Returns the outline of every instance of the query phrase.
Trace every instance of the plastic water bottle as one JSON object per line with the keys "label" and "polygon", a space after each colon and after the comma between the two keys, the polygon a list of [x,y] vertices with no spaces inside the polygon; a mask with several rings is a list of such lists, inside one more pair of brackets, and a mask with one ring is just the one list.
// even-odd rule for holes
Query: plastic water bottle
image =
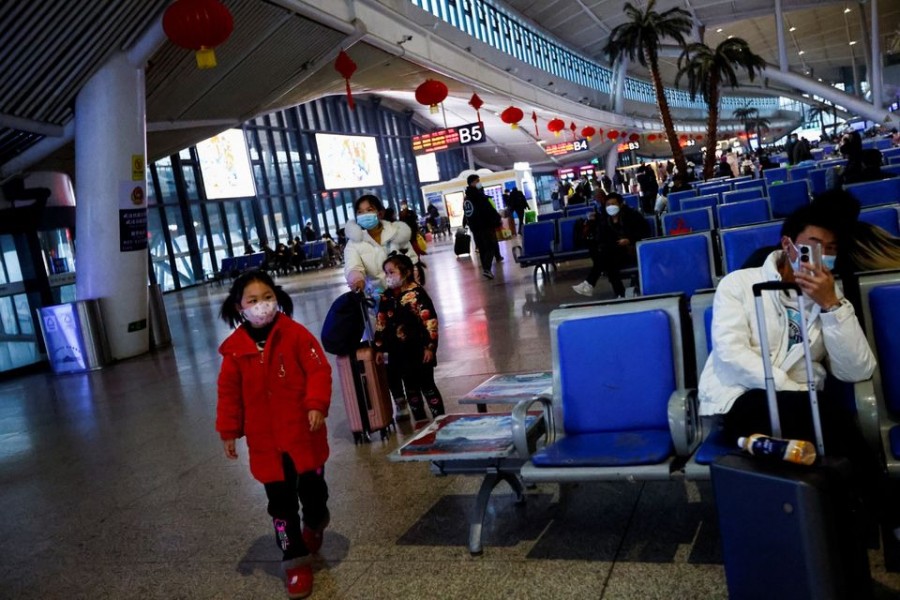
{"label": "plastic water bottle", "polygon": [[788,462],[806,465],[810,465],[815,462],[817,455],[815,447],[812,443],[802,440],[790,440],[775,438],[761,434],[754,434],[748,437],[739,437],[737,441],[738,446],[753,455],[779,458]]}

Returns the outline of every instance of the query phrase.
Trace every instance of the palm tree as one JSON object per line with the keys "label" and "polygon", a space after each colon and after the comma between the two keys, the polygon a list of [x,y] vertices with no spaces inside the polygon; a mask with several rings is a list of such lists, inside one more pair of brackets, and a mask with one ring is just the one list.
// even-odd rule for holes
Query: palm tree
{"label": "palm tree", "polygon": [[676,79],[676,87],[683,76],[687,78],[688,89],[692,99],[699,95],[705,100],[708,106],[707,141],[707,151],[704,163],[704,177],[708,178],[712,176],[714,170],[720,95],[720,87],[723,82],[728,83],[733,89],[739,85],[738,81],[737,68],[746,70],[751,82],[766,64],[763,58],[753,53],[746,41],[740,38],[732,38],[722,41],[713,49],[702,43],[694,43],[686,46],[678,60],[678,73]]}
{"label": "palm tree", "polygon": [[826,107],[822,106],[815,106],[810,108],[807,115],[810,120],[818,118],[820,126],[822,137],[826,137],[824,120],[824,116],[826,113]]}
{"label": "palm tree", "polygon": [[[759,110],[748,105],[744,106],[733,111],[733,117],[738,119],[743,127],[744,127],[745,133],[750,134],[751,130],[748,126],[749,122],[759,116]],[[752,151],[749,138],[748,139],[748,151]]]}
{"label": "palm tree", "polygon": [[[756,117],[747,121],[745,125],[745,131],[748,135],[752,132],[755,132],[757,136],[757,147],[759,150],[762,146],[762,136],[764,132],[768,132],[771,124],[768,118],[761,117]],[[749,139],[748,141],[748,147],[749,145]]]}
{"label": "palm tree", "polygon": [[663,38],[671,38],[681,45],[685,45],[685,36],[692,30],[692,19],[690,13],[680,8],[673,8],[661,13],[654,11],[656,0],[649,0],[644,11],[626,2],[623,8],[627,21],[613,29],[606,45],[603,50],[612,64],[622,56],[626,56],[632,61],[636,59],[643,66],[649,69],[652,82],[654,86],[661,118],[672,152],[674,161],[680,173],[687,173],[687,165],[676,134],[659,69],[659,49]]}

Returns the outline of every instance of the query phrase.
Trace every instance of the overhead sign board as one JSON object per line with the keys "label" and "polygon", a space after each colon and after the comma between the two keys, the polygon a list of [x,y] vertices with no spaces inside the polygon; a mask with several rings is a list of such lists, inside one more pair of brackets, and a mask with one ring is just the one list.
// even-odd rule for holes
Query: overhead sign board
{"label": "overhead sign board", "polygon": [[412,148],[414,155],[422,155],[485,142],[486,138],[482,123],[477,122],[455,127],[451,127],[412,137]]}
{"label": "overhead sign board", "polygon": [[588,141],[584,138],[555,144],[549,144],[544,146],[545,153],[550,156],[559,156],[584,151],[588,149]]}

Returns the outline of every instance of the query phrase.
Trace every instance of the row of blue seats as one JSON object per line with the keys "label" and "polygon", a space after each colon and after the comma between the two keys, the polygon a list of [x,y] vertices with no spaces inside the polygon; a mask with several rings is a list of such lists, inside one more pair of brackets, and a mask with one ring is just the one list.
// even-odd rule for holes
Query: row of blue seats
{"label": "row of blue seats", "polygon": [[[528,460],[520,471],[525,483],[572,483],[597,480],[647,480],[680,477],[708,479],[708,465],[720,455],[735,449],[724,443],[721,434],[699,419],[695,384],[708,354],[712,292],[694,297],[689,311],[685,295],[674,294],[564,306],[550,313],[553,382],[553,395],[521,402],[513,411],[513,435],[517,451]],[[900,375],[900,338],[894,334],[900,329],[900,271],[868,273],[860,278],[866,334],[880,366],[872,379],[854,386],[859,422],[867,441],[885,455],[891,476],[900,475]],[[526,439],[525,416],[536,401],[541,403],[548,430],[543,446],[534,451]]]}

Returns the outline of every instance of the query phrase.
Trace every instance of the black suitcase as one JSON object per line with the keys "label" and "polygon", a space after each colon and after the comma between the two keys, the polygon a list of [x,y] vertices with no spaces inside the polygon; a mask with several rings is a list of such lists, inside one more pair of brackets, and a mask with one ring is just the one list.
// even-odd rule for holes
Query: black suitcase
{"label": "black suitcase", "polygon": [[454,251],[457,256],[459,256],[471,253],[471,235],[460,230],[455,234]]}
{"label": "black suitcase", "polygon": [[[819,460],[809,467],[737,454],[724,456],[711,465],[711,474],[720,527],[729,599],[784,598],[794,600],[866,599],[872,595],[867,552],[859,505],[850,483],[851,467],[846,459],[825,457],[805,321],[800,318]],[[773,436],[781,436],[767,340],[761,335],[761,353],[763,357]],[[764,290],[794,289],[799,297],[801,316],[804,310],[800,289],[794,284],[771,282],[753,286],[760,331],[766,332],[760,294]]]}

